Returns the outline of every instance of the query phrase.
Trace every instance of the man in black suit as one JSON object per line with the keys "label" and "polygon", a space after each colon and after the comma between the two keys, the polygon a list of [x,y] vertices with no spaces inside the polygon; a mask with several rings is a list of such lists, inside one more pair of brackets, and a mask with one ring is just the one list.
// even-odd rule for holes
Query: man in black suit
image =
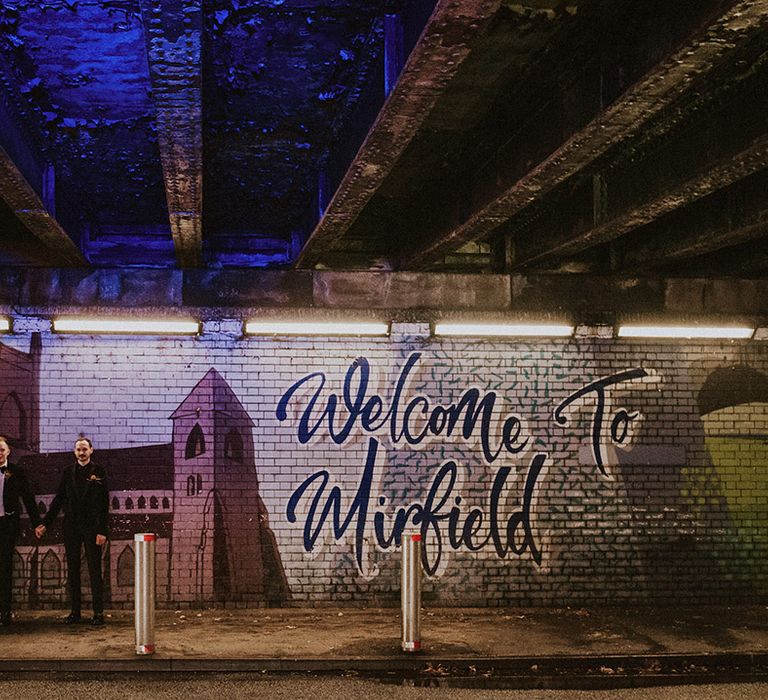
{"label": "man in black suit", "polygon": [[24,505],[33,525],[40,525],[40,519],[34,497],[30,490],[23,468],[7,463],[11,450],[5,438],[0,436],[0,625],[5,626],[10,625],[12,621],[11,609],[12,593],[13,554],[19,530],[20,500]]}
{"label": "man in black suit", "polygon": [[85,549],[92,594],[93,616],[91,624],[98,626],[104,625],[103,607],[102,548],[107,540],[108,529],[109,497],[105,470],[90,460],[93,450],[92,442],[87,437],[80,437],[75,441],[74,452],[77,462],[65,468],[56,494],[40,526],[36,528],[36,535],[42,536],[64,506],[63,531],[68,570],[68,584],[70,595],[71,612],[64,620],[66,624],[78,623],[81,618],[81,579],[80,575],[81,547]]}

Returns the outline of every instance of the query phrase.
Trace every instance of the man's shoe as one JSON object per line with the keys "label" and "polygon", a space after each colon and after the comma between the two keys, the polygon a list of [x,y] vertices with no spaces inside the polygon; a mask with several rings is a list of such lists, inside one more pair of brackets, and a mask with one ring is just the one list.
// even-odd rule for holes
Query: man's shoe
{"label": "man's shoe", "polygon": [[81,617],[80,613],[72,612],[63,619],[64,624],[70,625],[79,623],[81,621]]}
{"label": "man's shoe", "polygon": [[0,626],[8,626],[12,624],[12,616],[10,612],[2,612],[0,615]]}
{"label": "man's shoe", "polygon": [[94,615],[90,622],[91,626],[105,626],[105,620],[103,614],[99,613]]}

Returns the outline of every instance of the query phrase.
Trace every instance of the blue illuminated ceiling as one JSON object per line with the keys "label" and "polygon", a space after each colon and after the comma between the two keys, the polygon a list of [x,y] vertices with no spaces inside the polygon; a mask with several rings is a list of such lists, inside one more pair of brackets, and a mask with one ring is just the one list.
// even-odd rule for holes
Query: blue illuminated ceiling
{"label": "blue illuminated ceiling", "polygon": [[768,3],[756,0],[439,0],[0,0],[0,264],[42,266],[277,267],[581,274],[763,276],[768,269],[768,122]]}
{"label": "blue illuminated ceiling", "polygon": [[[56,217],[88,256],[115,264],[134,264],[137,245],[145,248],[147,264],[175,264],[166,189],[158,140],[158,110],[186,109],[171,96],[159,105],[154,96],[149,61],[168,62],[158,73],[189,70],[151,45],[152,15],[159,8],[163,15],[162,39],[168,48],[176,38],[200,43],[188,83],[200,93],[202,153],[196,153],[200,139],[181,144],[179,159],[204,162],[202,218],[207,262],[238,260],[257,265],[289,262],[290,251],[309,233],[317,218],[318,179],[324,164],[374,73],[381,73],[384,13],[398,11],[401,2],[286,0],[195,2],[143,2],[127,0],[4,0],[0,14],[0,51],[6,95],[15,103],[9,108],[36,158],[38,169],[54,164]],[[12,153],[11,134],[6,133],[1,144]],[[380,85],[373,98],[381,105],[384,88]],[[181,58],[193,65],[195,50]],[[42,193],[34,172],[28,180]],[[197,15],[200,31],[186,19]]]}

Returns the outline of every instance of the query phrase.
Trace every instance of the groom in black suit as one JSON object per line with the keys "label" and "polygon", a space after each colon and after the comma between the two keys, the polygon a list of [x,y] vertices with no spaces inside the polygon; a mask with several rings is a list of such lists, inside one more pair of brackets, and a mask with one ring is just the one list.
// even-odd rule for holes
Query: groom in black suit
{"label": "groom in black suit", "polygon": [[89,438],[82,437],[75,441],[74,451],[77,462],[65,468],[56,494],[42,523],[36,530],[37,536],[42,536],[64,506],[63,528],[65,549],[67,561],[71,611],[64,621],[68,624],[78,623],[81,618],[81,580],[80,573],[81,547],[85,549],[92,594],[93,614],[91,624],[99,626],[104,624],[103,607],[102,548],[107,540],[108,531],[109,497],[105,470],[90,460],[94,449]]}
{"label": "groom in black suit", "polygon": [[13,554],[19,530],[20,503],[22,500],[33,525],[40,525],[40,520],[37,506],[28,484],[23,468],[7,463],[11,450],[5,438],[0,436],[0,625],[5,626],[10,625],[12,621],[11,609],[12,591]]}

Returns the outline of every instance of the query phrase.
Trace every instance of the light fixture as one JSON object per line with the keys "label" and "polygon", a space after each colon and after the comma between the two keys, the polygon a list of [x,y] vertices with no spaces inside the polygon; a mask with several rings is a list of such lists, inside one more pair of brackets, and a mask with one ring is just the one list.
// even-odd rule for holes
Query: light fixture
{"label": "light fixture", "polygon": [[726,326],[645,326],[625,325],[618,328],[617,337],[634,338],[671,338],[694,339],[748,339],[753,336],[755,329],[750,327]]}
{"label": "light fixture", "polygon": [[249,335],[348,335],[371,336],[386,336],[389,331],[389,324],[381,322],[304,321],[265,321],[248,321],[245,325],[245,333]]}
{"label": "light fixture", "polygon": [[491,323],[436,323],[434,333],[441,336],[475,336],[498,337],[564,337],[571,336],[574,331],[574,327],[570,325],[558,324],[513,324]]}
{"label": "light fixture", "polygon": [[0,317],[0,332],[9,332],[10,330],[10,321],[9,319],[4,317]]}
{"label": "light fixture", "polygon": [[64,317],[53,320],[53,331],[65,333],[112,334],[140,334],[161,336],[166,335],[198,335],[200,328],[199,321],[189,320],[159,319],[91,318],[68,318]]}

